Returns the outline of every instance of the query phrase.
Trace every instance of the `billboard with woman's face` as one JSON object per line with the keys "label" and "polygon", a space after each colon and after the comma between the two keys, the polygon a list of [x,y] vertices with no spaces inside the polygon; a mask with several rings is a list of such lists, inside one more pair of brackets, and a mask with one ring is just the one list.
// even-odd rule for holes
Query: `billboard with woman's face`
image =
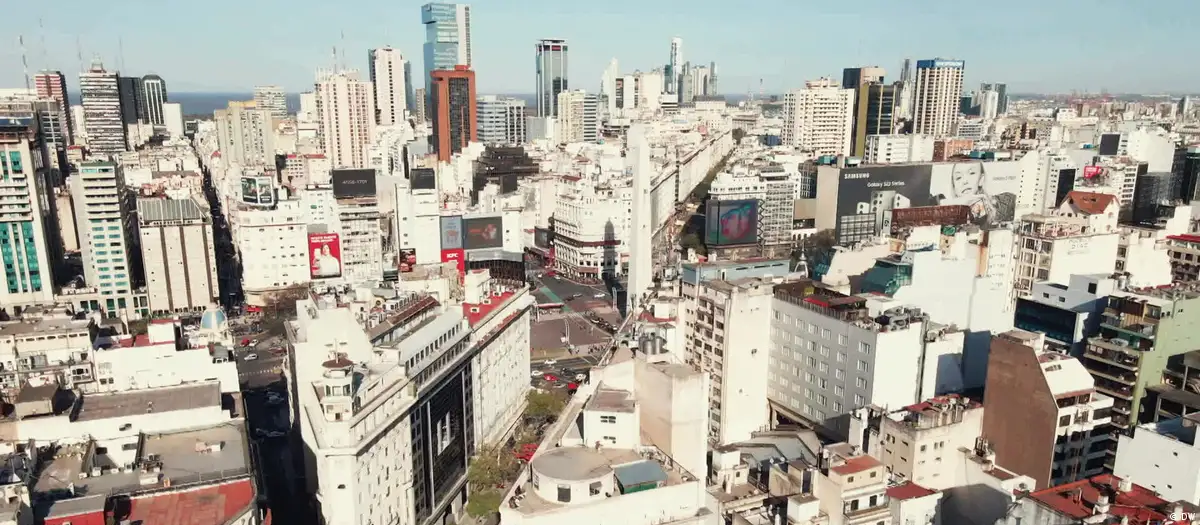
{"label": "billboard with woman's face", "polygon": [[310,265],[310,278],[315,279],[324,279],[340,277],[342,273],[342,265],[340,249],[340,235],[335,233],[309,233],[308,237]]}

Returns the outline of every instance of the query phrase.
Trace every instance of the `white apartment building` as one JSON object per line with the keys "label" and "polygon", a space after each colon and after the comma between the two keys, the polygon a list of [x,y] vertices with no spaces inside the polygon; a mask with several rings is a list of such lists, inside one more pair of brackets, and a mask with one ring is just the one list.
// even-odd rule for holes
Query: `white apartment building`
{"label": "white apartment building", "polygon": [[127,131],[122,119],[121,106],[117,73],[106,71],[99,60],[92,62],[90,69],[79,74],[79,86],[81,97],[82,126],[76,126],[77,132],[86,134],[86,147],[90,153],[102,157],[126,151]]}
{"label": "white apartment building", "polygon": [[162,105],[167,101],[167,90],[165,81],[160,77],[156,75],[147,75],[140,80],[141,93],[139,94],[145,99],[141,102],[146,106],[143,109],[148,123],[158,127],[165,127],[165,122]]}
{"label": "white apartment building", "polygon": [[407,94],[410,71],[408,62],[398,50],[390,47],[369,50],[368,60],[369,70],[369,78],[373,91],[375,124],[381,126],[391,126],[406,122]]}
{"label": "white apartment building", "polygon": [[98,289],[104,301],[100,307],[109,316],[116,316],[119,312],[134,308],[133,293],[134,277],[130,268],[129,246],[134,230],[127,207],[128,198],[120,168],[110,161],[80,164],[78,175],[70,178],[72,199],[75,207],[76,227],[80,241],[85,280],[88,286]]}
{"label": "white apartment building", "polygon": [[1048,281],[1064,285],[1068,283],[1072,274],[1107,274],[1115,270],[1120,234],[1117,230],[1115,199],[1107,195],[1073,191],[1054,215],[1033,214],[1025,216],[1019,225],[1017,235],[1018,248],[1014,290],[1019,294],[1029,292],[1034,281]]}
{"label": "white apartment building", "polygon": [[566,193],[560,195],[554,214],[555,224],[555,268],[568,276],[597,278],[604,272],[622,273],[620,264],[629,256],[632,218],[633,194],[629,186],[597,186],[585,181],[579,181]]}
{"label": "white apartment building", "polygon": [[527,139],[526,130],[525,101],[520,99],[490,95],[478,96],[477,103],[477,132],[478,140],[484,144],[515,145],[524,144]]}
{"label": "white apartment building", "polygon": [[982,431],[983,409],[981,404],[956,395],[946,395],[937,397],[885,414],[881,417],[877,436],[872,434],[871,455],[880,460],[891,475],[933,490],[943,490],[956,486],[960,464],[956,459],[961,448],[972,449]]}
{"label": "white apartment building", "polygon": [[684,348],[687,363],[709,377],[711,387],[708,397],[708,441],[717,446],[749,439],[752,433],[770,428],[767,394],[768,386],[762,379],[767,373],[771,345],[770,324],[774,281],[765,279],[750,278],[730,281],[709,279],[696,284],[684,282],[682,288],[684,316],[687,320],[684,335]]}
{"label": "white apartment building", "polygon": [[558,124],[560,131],[558,135],[559,141],[567,143],[578,142],[584,142],[595,143],[599,141],[600,123],[600,104],[598,95],[581,90],[565,91],[558,94]]}
{"label": "white apartment building", "polygon": [[960,99],[963,89],[963,80],[964,62],[960,60],[950,60],[938,58],[930,60],[917,61],[914,91],[913,130],[914,134],[930,135],[936,138],[951,136],[959,119]]}
{"label": "white apartment building", "polygon": [[828,525],[868,525],[891,521],[892,517],[888,499],[889,479],[883,464],[876,459],[863,453],[858,447],[845,443],[838,443],[824,447],[822,454],[828,456],[828,463],[815,480],[815,493],[819,501],[820,508],[828,517]]}
{"label": "white apartment building", "polygon": [[461,517],[466,496],[466,471],[469,456],[490,436],[501,437],[518,421],[528,382],[528,356],[526,348],[532,298],[525,289],[509,290],[493,287],[486,276],[470,285],[469,298],[480,302],[444,307],[430,296],[412,296],[374,308],[373,300],[341,306],[331,297],[298,301],[298,318],[287,326],[288,337],[296,356],[287,372],[293,393],[293,419],[307,451],[304,477],[309,490],[316,496],[324,523],[332,525],[436,523]]}
{"label": "white apartment building", "polygon": [[849,155],[854,115],[854,89],[842,89],[841,84],[829,78],[806,82],[806,88],[786,93],[784,99],[784,112],[783,141],[785,145],[810,152],[813,156],[832,155]]}
{"label": "white apartment building", "polygon": [[286,163],[282,175],[282,183],[287,186],[298,187],[314,184],[328,185],[331,181],[331,169],[329,161],[324,154],[290,154],[286,156]]}
{"label": "white apartment building", "polygon": [[632,359],[626,350],[605,367],[594,369],[589,383],[582,386],[540,444],[527,469],[523,469],[500,502],[500,522],[509,525],[549,525],[567,522],[583,525],[651,525],[661,523],[697,525],[713,522],[714,517],[706,487],[705,405],[694,402],[708,390],[707,377],[685,366],[640,355]]}
{"label": "white apartment building", "polygon": [[848,413],[869,404],[891,410],[918,402],[918,385],[928,319],[920,310],[898,306],[894,301],[843,295],[815,287],[810,281],[776,285],[772,329],[772,349],[768,376],[771,407],[774,412],[790,419],[818,424],[829,434],[846,436],[849,431]]}
{"label": "white apartment building", "polygon": [[376,197],[366,198],[338,199],[336,209],[338,220],[337,226],[340,233],[342,262],[342,279],[349,283],[371,284],[381,282],[383,275],[383,233],[381,229],[381,215]]}
{"label": "white apartment building", "polygon": [[376,110],[372,85],[369,81],[360,81],[358,72],[354,70],[333,72],[319,72],[315,88],[317,117],[319,123],[318,138],[323,147],[324,154],[329,158],[332,168],[362,168],[368,165],[368,150],[373,136]]}
{"label": "white apartment building", "polygon": [[1123,434],[1119,436],[1118,452],[1113,470],[1114,475],[1151,489],[1165,499],[1192,502],[1200,501],[1200,445],[1197,441],[1197,424],[1200,420],[1200,414],[1193,413],[1182,417],[1138,425],[1131,436]]}
{"label": "white apartment building", "polygon": [[441,231],[441,201],[437,190],[413,190],[407,186],[395,185],[395,199],[394,244],[397,250],[415,250],[418,264],[441,263],[441,242],[440,235],[431,235],[426,232]]}
{"label": "white apartment building", "polygon": [[137,201],[141,253],[151,314],[156,315],[189,312],[200,312],[219,300],[218,262],[215,257],[212,219],[207,204],[194,198],[183,199],[143,198]]}
{"label": "white apartment building", "polygon": [[765,247],[790,247],[796,188],[796,179],[779,166],[736,166],[730,171],[721,173],[711,182],[710,193],[711,201],[758,200],[758,225],[757,242]]}
{"label": "white apartment building", "polygon": [[0,125],[0,202],[3,206],[0,210],[0,252],[6,263],[0,289],[0,306],[5,307],[47,304],[53,301],[54,283],[51,263],[51,240],[60,237],[52,226],[58,219],[46,205],[50,200],[49,159],[43,159],[37,129],[31,125],[20,124],[16,125]]}
{"label": "white apartment building", "polygon": [[176,139],[186,139],[185,134],[183,117],[182,104],[175,102],[165,102],[162,107],[165,129],[169,137]]}
{"label": "white apartment building", "polygon": [[932,136],[924,135],[868,135],[866,141],[866,147],[862,161],[865,164],[890,164],[914,162],[932,162],[934,152],[934,140]]}
{"label": "white apartment building", "polygon": [[219,149],[224,160],[246,166],[255,166],[274,167],[276,118],[270,108],[257,108],[253,103],[230,101],[227,109],[214,111],[214,119],[217,125]]}
{"label": "white apartment building", "polygon": [[244,206],[234,203],[227,211],[233,243],[238,254],[242,272],[242,287],[250,304],[262,304],[269,292],[310,281],[311,262],[308,251],[308,225],[305,212],[299,200],[279,200],[273,209]]}
{"label": "white apartment building", "polygon": [[253,90],[253,101],[256,108],[270,111],[271,115],[276,119],[284,119],[288,117],[288,112],[286,94],[282,87],[275,85],[264,85],[260,86],[255,86]]}

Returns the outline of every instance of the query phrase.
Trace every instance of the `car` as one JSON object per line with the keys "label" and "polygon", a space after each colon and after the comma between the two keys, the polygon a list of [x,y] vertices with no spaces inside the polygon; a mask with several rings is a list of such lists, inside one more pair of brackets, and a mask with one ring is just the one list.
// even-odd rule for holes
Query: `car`
{"label": "car", "polygon": [[574,300],[582,297],[583,294],[579,293],[576,293],[571,295],[566,299],[570,300]]}
{"label": "car", "polygon": [[557,361],[553,359],[549,359],[542,362],[542,363],[547,366],[553,366],[558,363],[557,362]]}
{"label": "car", "polygon": [[277,438],[284,437],[286,433],[279,431],[268,430],[262,429],[256,429],[256,435],[262,438]]}
{"label": "car", "polygon": [[532,370],[531,373],[531,377],[539,377],[543,375],[543,372],[539,370]]}
{"label": "car", "polygon": [[575,381],[578,382],[582,382],[587,378],[586,374],[580,373],[574,376]]}
{"label": "car", "polygon": [[594,298],[601,299],[607,298],[607,294],[603,293],[598,293],[593,295]]}
{"label": "car", "polygon": [[555,382],[560,381],[558,377],[552,374],[545,374],[543,377],[544,380],[548,382]]}
{"label": "car", "polygon": [[258,359],[258,355],[255,353],[246,354],[243,358],[244,361],[253,361]]}

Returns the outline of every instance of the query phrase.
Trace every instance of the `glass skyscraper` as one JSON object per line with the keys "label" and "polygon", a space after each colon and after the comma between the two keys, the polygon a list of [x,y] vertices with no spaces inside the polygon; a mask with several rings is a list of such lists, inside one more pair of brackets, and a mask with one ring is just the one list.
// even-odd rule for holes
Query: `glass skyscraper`
{"label": "glass skyscraper", "polygon": [[538,117],[559,117],[558,94],[568,90],[568,47],[565,40],[557,39],[542,39],[536,45],[536,68],[537,82],[536,89]]}
{"label": "glass skyscraper", "polygon": [[470,6],[464,4],[442,3],[429,3],[421,7],[421,18],[427,32],[423,51],[424,83],[426,87],[427,96],[431,96],[430,81],[430,73],[435,70],[454,70],[457,65],[471,66]]}

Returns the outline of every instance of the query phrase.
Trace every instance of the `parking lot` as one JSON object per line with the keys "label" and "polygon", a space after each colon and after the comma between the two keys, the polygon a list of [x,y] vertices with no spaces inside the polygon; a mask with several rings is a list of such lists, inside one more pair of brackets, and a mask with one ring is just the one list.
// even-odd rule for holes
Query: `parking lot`
{"label": "parking lot", "polygon": [[598,356],[588,355],[557,359],[553,359],[531,362],[531,387],[546,390],[558,390],[562,389],[573,391],[579,383],[587,381],[591,368],[600,362]]}

